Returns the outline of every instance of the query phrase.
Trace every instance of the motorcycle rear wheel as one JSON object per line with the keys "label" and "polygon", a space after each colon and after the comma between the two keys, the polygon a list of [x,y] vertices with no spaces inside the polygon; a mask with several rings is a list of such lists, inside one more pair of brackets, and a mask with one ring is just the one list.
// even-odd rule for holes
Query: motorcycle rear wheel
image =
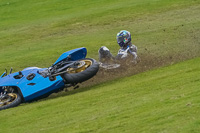
{"label": "motorcycle rear wheel", "polygon": [[0,98],[0,110],[7,109],[13,107],[14,107],[20,104],[22,100],[21,96],[17,93],[10,93],[6,94],[8,96]]}
{"label": "motorcycle rear wheel", "polygon": [[95,60],[91,58],[84,58],[86,59],[82,59],[78,61],[79,63],[78,62],[77,68],[67,68],[68,73],[66,73],[63,75],[63,79],[64,78],[66,83],[74,84],[76,83],[80,83],[85,81],[93,77],[98,72],[99,68],[99,63]]}

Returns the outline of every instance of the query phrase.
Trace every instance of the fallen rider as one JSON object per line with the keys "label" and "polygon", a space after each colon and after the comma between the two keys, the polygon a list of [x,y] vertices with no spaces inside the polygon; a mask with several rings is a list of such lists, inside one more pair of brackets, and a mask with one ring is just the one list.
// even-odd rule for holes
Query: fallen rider
{"label": "fallen rider", "polygon": [[[120,48],[118,52],[117,56],[114,57],[111,53],[109,49],[105,46],[103,46],[99,49],[98,54],[99,52],[99,61],[101,62],[100,66],[104,66],[103,67],[109,64],[110,65],[116,63],[116,62],[122,64],[120,63],[128,60],[129,64],[130,63],[136,64],[138,60],[137,52],[137,48],[136,46],[132,44],[131,39],[131,35],[129,31],[123,30],[118,33],[116,39],[117,37],[117,43],[119,44]],[[119,65],[118,66],[119,68]]]}

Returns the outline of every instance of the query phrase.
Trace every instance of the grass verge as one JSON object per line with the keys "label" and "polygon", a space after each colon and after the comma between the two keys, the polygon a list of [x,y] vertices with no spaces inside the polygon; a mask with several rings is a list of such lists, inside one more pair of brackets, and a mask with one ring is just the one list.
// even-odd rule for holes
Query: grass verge
{"label": "grass verge", "polygon": [[198,132],[200,129],[199,95],[200,77],[199,78],[200,70],[199,64],[200,62],[200,58],[191,60],[166,67],[117,80],[105,83],[88,88],[84,88],[73,91],[73,93],[68,92],[65,96],[50,99],[32,103],[24,104],[18,107],[1,111],[0,122],[0,132],[69,132],[73,133],[78,132],[175,132],[173,133],[182,132]]}

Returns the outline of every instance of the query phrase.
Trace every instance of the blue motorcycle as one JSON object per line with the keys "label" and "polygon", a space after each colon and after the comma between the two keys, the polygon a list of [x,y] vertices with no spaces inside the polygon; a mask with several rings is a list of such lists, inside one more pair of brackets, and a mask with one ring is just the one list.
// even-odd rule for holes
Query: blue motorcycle
{"label": "blue motorcycle", "polygon": [[14,107],[18,105],[23,102],[27,102],[46,97],[52,93],[60,91],[64,89],[65,87],[74,86],[79,83],[83,82],[93,77],[98,72],[99,68],[99,63],[95,60],[91,58],[85,58],[87,53],[87,49],[83,47],[81,48],[73,49],[73,50],[63,53],[51,67],[47,68],[30,67],[26,68],[21,71],[12,74],[12,68],[7,75],[7,71],[2,74],[0,78],[0,110],[9,108]]}

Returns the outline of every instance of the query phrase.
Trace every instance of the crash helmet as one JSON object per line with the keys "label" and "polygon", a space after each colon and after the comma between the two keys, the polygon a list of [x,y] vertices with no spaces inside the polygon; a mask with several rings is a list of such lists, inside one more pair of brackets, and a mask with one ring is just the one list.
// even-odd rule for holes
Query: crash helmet
{"label": "crash helmet", "polygon": [[117,43],[118,43],[120,47],[124,47],[123,46],[131,41],[131,36],[130,32],[125,30],[121,30],[119,33],[118,32],[116,37],[117,39]]}

